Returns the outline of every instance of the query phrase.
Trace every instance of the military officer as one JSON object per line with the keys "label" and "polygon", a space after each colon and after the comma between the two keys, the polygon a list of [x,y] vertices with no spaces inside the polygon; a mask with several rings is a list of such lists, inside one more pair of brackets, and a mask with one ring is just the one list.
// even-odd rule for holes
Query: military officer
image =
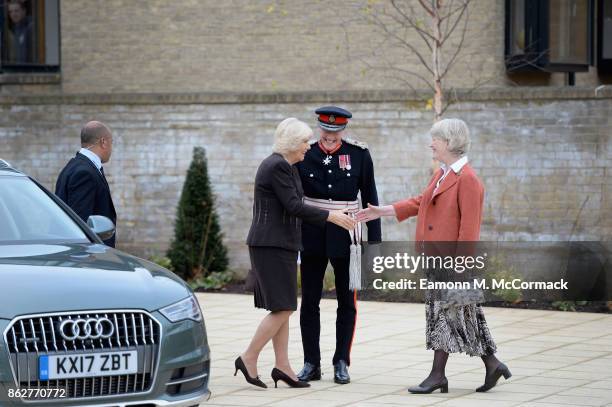
{"label": "military officer", "polygon": [[[302,381],[319,380],[321,376],[320,359],[320,318],[319,305],[322,293],[324,275],[329,261],[334,271],[337,300],[336,345],[333,361],[335,383],[345,384],[350,382],[348,370],[356,320],[356,291],[349,289],[350,246],[362,237],[357,232],[350,234],[346,230],[331,224],[320,227],[302,223],[303,251],[301,255],[301,276],[302,298],[300,313],[300,321],[305,363],[298,377]],[[378,199],[374,176],[373,162],[366,144],[344,136],[344,131],[352,114],[347,110],[333,106],[326,106],[316,110],[320,132],[320,137],[306,154],[305,159],[297,164],[304,190],[305,203],[325,209],[359,209],[358,194],[360,192],[362,205],[365,209],[368,203],[378,205]],[[367,223],[368,242],[381,242],[381,225],[379,219]]]}

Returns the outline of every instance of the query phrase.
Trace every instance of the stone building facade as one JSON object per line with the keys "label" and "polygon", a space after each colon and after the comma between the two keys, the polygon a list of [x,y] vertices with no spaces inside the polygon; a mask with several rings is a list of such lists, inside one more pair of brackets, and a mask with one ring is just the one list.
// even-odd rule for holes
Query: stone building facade
{"label": "stone building facade", "polygon": [[[345,17],[356,1],[337,6],[321,1],[278,1],[269,3],[240,0],[221,2],[186,0],[182,2],[108,0],[102,10],[95,0],[62,0],[61,5],[61,72],[48,75],[0,74],[0,156],[52,188],[60,169],[78,148],[78,132],[85,121],[96,119],[109,124],[117,141],[111,162],[105,167],[118,211],[118,247],[139,255],[162,254],[171,240],[176,206],[194,145],[206,147],[211,179],[233,270],[243,273],[248,267],[248,255],[244,242],[250,222],[254,173],[260,161],[270,153],[274,128],[285,117],[294,116],[315,125],[313,110],[330,102],[347,108],[355,114],[348,133],[370,145],[382,203],[417,194],[427,184],[432,168],[428,131],[434,117],[426,104],[377,72],[364,72],[361,63],[377,46],[369,27]],[[612,231],[612,89],[604,88],[594,71],[577,75],[578,88],[562,88],[562,74],[548,75],[541,87],[513,86],[505,73],[503,57],[503,1],[477,0],[468,29],[475,34],[474,53],[450,76],[449,85],[469,90],[477,77],[492,76],[486,87],[472,92],[459,92],[459,101],[445,115],[464,118],[472,129],[473,143],[470,159],[486,186],[483,238],[493,240],[610,240]],[[399,225],[385,219],[382,236],[387,240],[408,240],[413,237],[414,220]]]}

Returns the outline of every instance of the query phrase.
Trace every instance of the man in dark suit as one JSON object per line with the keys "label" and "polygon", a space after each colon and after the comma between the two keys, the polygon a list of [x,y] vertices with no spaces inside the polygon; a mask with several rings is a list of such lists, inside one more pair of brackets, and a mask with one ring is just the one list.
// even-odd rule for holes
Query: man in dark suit
{"label": "man in dark suit", "polygon": [[[109,187],[104,174],[103,164],[109,161],[112,151],[112,135],[110,129],[101,122],[90,121],[81,129],[81,150],[71,159],[60,173],[57,181],[55,194],[68,205],[85,221],[92,215],[101,215],[111,219],[116,225],[116,214]],[[103,243],[115,248],[115,235]]]}
{"label": "man in dark suit", "polygon": [[[321,378],[320,355],[320,312],[319,305],[322,293],[324,276],[328,263],[333,266],[338,305],[336,324],[336,347],[332,362],[334,366],[334,382],[344,384],[351,382],[348,370],[356,320],[356,287],[351,287],[351,256],[359,256],[351,253],[351,247],[358,246],[361,239],[359,228],[355,234],[350,234],[345,230],[332,225],[320,227],[303,223],[302,230],[303,251],[301,257],[301,276],[302,296],[300,319],[305,365],[298,376],[301,381],[317,380]],[[319,139],[306,154],[304,160],[297,164],[303,186],[306,203],[323,209],[359,209],[358,194],[361,198],[362,206],[377,205],[378,201],[373,162],[366,144],[344,136],[343,131],[352,115],[349,111],[335,106],[326,106],[316,110],[321,133]],[[381,242],[381,224],[378,219],[367,224],[369,242]]]}

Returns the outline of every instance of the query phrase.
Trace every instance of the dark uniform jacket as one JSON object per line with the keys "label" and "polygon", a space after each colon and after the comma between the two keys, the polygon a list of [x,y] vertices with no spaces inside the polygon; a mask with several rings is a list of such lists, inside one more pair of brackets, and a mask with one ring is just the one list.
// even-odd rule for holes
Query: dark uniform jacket
{"label": "dark uniform jacket", "polygon": [[316,224],[322,227],[326,222],[329,212],[324,210],[305,205],[303,201],[303,190],[297,169],[291,165],[279,153],[273,153],[261,163],[256,173],[255,182],[252,224],[247,239],[247,245],[252,246],[264,246],[277,247],[295,251],[302,250],[302,242],[301,232],[302,220]]}
{"label": "dark uniform jacket", "polygon": [[[70,160],[61,172],[57,180],[55,194],[74,210],[78,216],[85,221],[92,215],[101,215],[111,219],[116,225],[116,212],[112,199],[109,186],[105,178],[90,159],[78,152],[75,157]],[[110,246],[115,247],[115,235],[104,243]]]}
{"label": "dark uniform jacket", "polygon": [[[360,191],[363,208],[367,207],[368,203],[375,205],[379,204],[374,176],[373,162],[365,144],[343,140],[341,148],[332,154],[330,162],[326,165],[323,161],[327,156],[317,144],[313,144],[311,149],[307,152],[304,160],[296,165],[299,171],[303,186],[305,196],[312,198],[342,201],[356,201]],[[302,228],[302,239],[305,253],[330,257],[348,257],[350,253],[350,236],[347,231],[333,224],[326,224],[321,227],[304,224]],[[368,234],[367,241],[372,242],[381,242],[381,221],[377,219],[367,223]],[[340,169],[339,155],[350,155],[350,169]]]}

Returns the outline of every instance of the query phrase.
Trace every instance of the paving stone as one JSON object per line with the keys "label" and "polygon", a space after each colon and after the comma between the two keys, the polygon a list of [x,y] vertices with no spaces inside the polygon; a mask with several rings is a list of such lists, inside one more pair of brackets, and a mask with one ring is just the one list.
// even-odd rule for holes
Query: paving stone
{"label": "paving stone", "polygon": [[[580,335],[570,336],[575,318],[568,320],[568,328],[562,327],[563,313],[554,311],[504,310],[500,312],[489,312],[490,308],[484,309],[489,321],[502,316],[528,320],[533,317],[555,320],[565,339],[572,338],[573,344],[557,341],[538,341],[539,332],[536,326],[531,326],[529,339],[523,341],[530,353],[523,354],[521,341],[513,340],[499,344],[499,358],[507,363],[514,376],[508,380],[500,379],[498,386],[486,393],[476,393],[474,389],[483,383],[484,371],[481,360],[463,355],[451,355],[448,364],[449,393],[443,394],[438,391],[429,395],[412,395],[407,392],[407,387],[417,384],[427,375],[431,366],[431,352],[423,349],[423,335],[413,335],[412,326],[386,324],[380,315],[397,312],[395,308],[401,308],[404,313],[422,318],[422,304],[396,304],[369,302],[360,302],[360,318],[375,335],[366,342],[354,343],[351,369],[352,383],[347,385],[334,384],[331,364],[334,342],[335,300],[322,300],[322,318],[329,326],[325,329],[328,348],[324,353],[323,380],[313,382],[309,389],[291,389],[279,383],[280,388],[259,389],[247,384],[241,375],[234,377],[233,360],[247,345],[258,324],[265,314],[253,309],[251,296],[245,295],[197,293],[204,312],[212,354],[211,401],[201,406],[253,405],[286,406],[382,406],[405,405],[466,406],[522,406],[541,407],[578,405],[583,406],[612,404],[612,377],[609,373],[612,351],[585,346]],[[302,353],[298,314],[294,313],[290,321],[290,359],[294,370],[300,370],[302,362]],[[269,373],[274,364],[274,356],[270,345],[261,353],[258,369],[263,381],[273,388]],[[596,320],[602,324],[612,324],[612,315],[599,315]],[[540,330],[550,337],[549,327],[543,324]],[[521,355],[512,359],[505,355]],[[236,331],[243,335],[237,340]],[[392,350],[381,349],[393,345]],[[362,334],[357,328],[357,337]]]}

